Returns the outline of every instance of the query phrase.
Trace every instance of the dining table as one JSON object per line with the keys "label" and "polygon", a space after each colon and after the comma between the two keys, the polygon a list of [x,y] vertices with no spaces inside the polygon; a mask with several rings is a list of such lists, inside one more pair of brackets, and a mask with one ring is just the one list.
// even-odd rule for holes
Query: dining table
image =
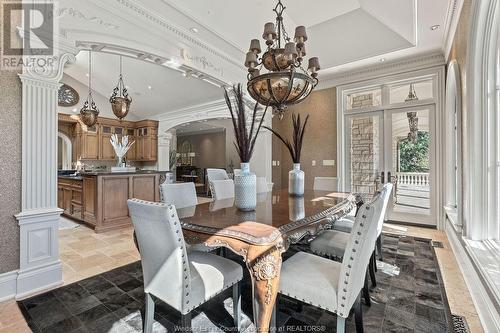
{"label": "dining table", "polygon": [[311,238],[324,230],[331,228],[336,221],[361,205],[363,201],[361,194],[306,190],[303,196],[289,196],[287,189],[278,189],[271,192],[258,194],[256,209],[251,211],[242,211],[237,208],[233,198],[209,202],[190,207],[177,209],[186,242],[191,245],[202,244],[209,247],[224,247],[242,257],[250,274],[252,285],[254,323],[258,332],[269,332],[270,322],[278,291],[282,260],[282,255],[290,245]]}

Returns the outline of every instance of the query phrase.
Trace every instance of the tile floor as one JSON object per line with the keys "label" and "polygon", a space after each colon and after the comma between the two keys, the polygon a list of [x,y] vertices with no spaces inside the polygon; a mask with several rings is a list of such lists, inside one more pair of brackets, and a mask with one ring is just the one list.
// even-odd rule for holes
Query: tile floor
{"label": "tile floor", "polygon": [[[132,228],[97,234],[85,227],[80,227],[73,229],[60,231],[60,250],[63,267],[63,276],[64,284],[68,284],[130,263],[140,259],[132,239]],[[444,248],[436,248],[436,252],[452,313],[465,316],[472,333],[479,333],[483,332],[480,321],[462,275],[444,232],[432,229],[386,224],[383,230],[390,233],[421,237],[443,242]],[[28,332],[30,331],[14,300],[0,303],[0,333]]]}

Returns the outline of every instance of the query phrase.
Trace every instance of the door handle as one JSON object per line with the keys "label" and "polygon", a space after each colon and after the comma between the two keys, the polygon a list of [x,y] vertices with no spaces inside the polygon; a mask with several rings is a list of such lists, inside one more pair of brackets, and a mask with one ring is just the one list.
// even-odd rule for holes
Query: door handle
{"label": "door handle", "polygon": [[385,173],[383,170],[381,173],[381,183],[384,184],[385,182]]}

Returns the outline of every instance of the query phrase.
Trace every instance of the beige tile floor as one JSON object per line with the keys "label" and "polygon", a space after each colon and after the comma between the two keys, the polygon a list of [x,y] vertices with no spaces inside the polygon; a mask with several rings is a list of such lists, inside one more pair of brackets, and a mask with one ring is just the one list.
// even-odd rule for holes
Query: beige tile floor
{"label": "beige tile floor", "polygon": [[[61,230],[59,240],[64,284],[68,284],[112,269],[138,260],[139,256],[132,239],[132,228],[97,234],[85,227],[81,226],[75,229]],[[446,234],[442,231],[414,227],[386,224],[384,228],[384,232],[428,238],[443,242],[444,249],[436,248],[436,252],[438,259],[452,313],[465,316],[472,333],[479,333],[483,332],[478,316],[461,273],[449,244]],[[15,301],[0,303],[0,333],[31,332],[28,327]]]}

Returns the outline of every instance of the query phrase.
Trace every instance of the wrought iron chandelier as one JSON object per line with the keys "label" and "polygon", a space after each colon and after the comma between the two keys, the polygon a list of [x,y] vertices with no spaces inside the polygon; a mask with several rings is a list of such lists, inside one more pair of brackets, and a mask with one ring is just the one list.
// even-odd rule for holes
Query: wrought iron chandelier
{"label": "wrought iron chandelier", "polygon": [[[293,42],[287,33],[283,21],[283,13],[286,8],[279,0],[273,11],[277,14],[275,23],[269,22],[265,24],[263,38],[266,42],[267,48],[262,57],[258,58],[261,51],[259,39],[251,39],[249,51],[246,55],[245,65],[248,69],[248,79],[247,88],[250,95],[261,104],[271,106],[273,110],[281,119],[287,106],[299,103],[307,97],[318,83],[317,72],[320,68],[318,57],[310,57],[308,70],[302,69],[302,63],[306,54],[305,43],[308,39],[305,26],[296,27]],[[268,73],[261,73],[262,66],[266,68]]]}
{"label": "wrought iron chandelier", "polygon": [[122,70],[123,65],[122,62],[122,56],[120,56],[120,73],[118,82],[114,89],[112,94],[109,100],[111,104],[112,110],[116,117],[120,119],[120,120],[126,117],[130,109],[130,105],[133,99],[129,96],[123,81]]}
{"label": "wrought iron chandelier", "polygon": [[[410,111],[412,112],[407,112],[407,116],[409,125],[409,129],[408,138],[411,142],[416,143],[418,139],[418,121],[417,112],[415,111]],[[408,97],[405,100],[405,102],[417,101],[418,99],[418,95],[417,97],[414,87],[414,83],[410,84],[410,85]]]}
{"label": "wrought iron chandelier", "polygon": [[92,53],[89,49],[89,79],[88,84],[89,90],[87,98],[84,103],[80,111],[80,117],[83,123],[87,126],[91,127],[95,125],[98,119],[99,111],[96,105],[92,95]]}

